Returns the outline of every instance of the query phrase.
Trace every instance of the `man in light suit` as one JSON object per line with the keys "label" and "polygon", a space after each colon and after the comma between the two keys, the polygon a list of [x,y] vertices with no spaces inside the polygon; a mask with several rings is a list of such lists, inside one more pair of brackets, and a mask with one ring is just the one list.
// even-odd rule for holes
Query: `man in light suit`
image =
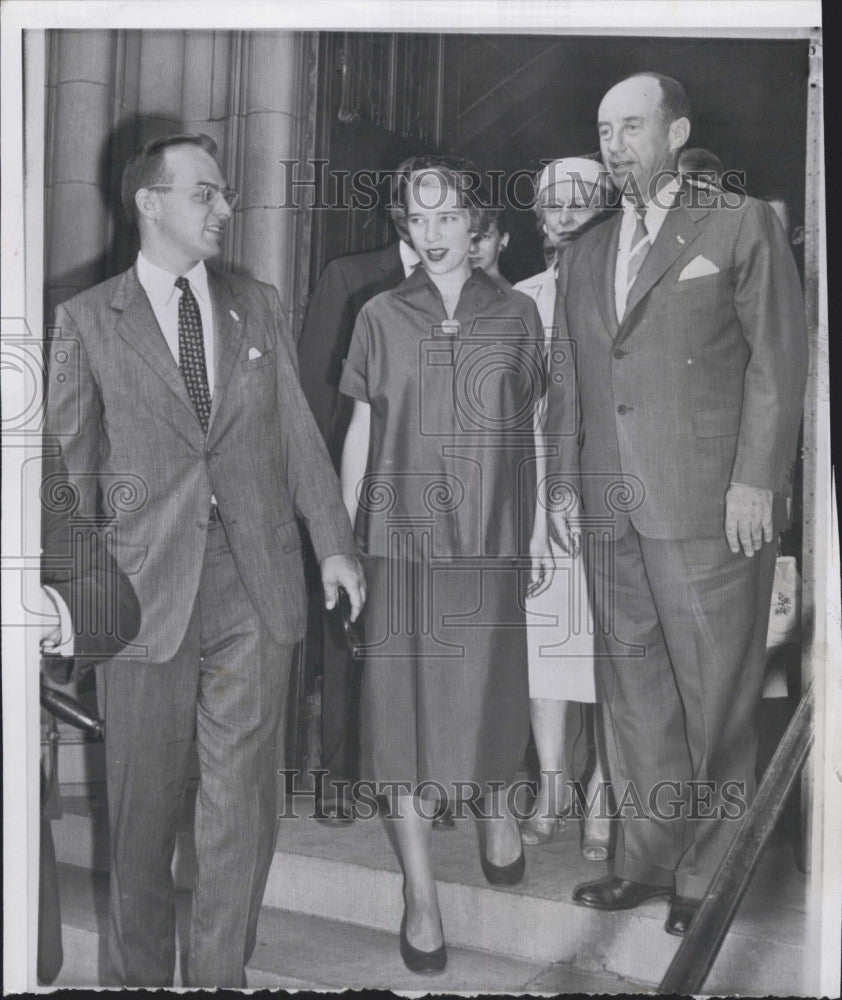
{"label": "man in light suit", "polygon": [[[383,249],[335,258],[326,265],[310,297],[298,345],[298,356],[302,386],[337,471],[351,413],[351,399],[338,393],[338,385],[357,315],[364,304],[379,293],[396,288],[418,264],[417,254],[402,238]],[[322,764],[329,772],[325,792],[333,778],[356,779],[357,720],[355,711],[358,695],[354,690],[352,662],[339,623],[330,616],[320,616],[316,587],[310,587],[317,597],[311,600],[312,625],[308,635],[309,660],[319,659],[322,677],[321,722]],[[347,822],[353,819],[353,809],[341,796],[328,796],[322,804],[322,813],[330,819]]]}
{"label": "man in light suit", "polygon": [[105,723],[110,845],[109,978],[126,985],[165,986],[174,982],[175,902],[170,868],[194,735],[200,772],[195,822],[197,876],[193,897],[188,973],[190,986],[243,986],[275,840],[278,727],[283,715],[292,649],[304,632],[305,594],[296,514],[305,520],[320,563],[327,605],[335,604],[338,585],[348,590],[355,618],[364,599],[364,584],[335,474],[299,384],[294,347],[274,287],[204,267],[219,252],[236,195],[225,183],[211,138],[193,134],[153,140],[131,157],[123,174],[123,204],[140,231],[140,253],[134,267],[59,306],[49,360],[46,433],[59,449],[47,468],[43,496],[64,512],[68,543],[76,520],[111,515],[115,557],[137,595],[141,620],[136,638],[122,653],[97,666],[97,694]]}
{"label": "man in light suit", "polygon": [[[601,151],[624,209],[580,239],[563,260],[555,323],[575,344],[581,425],[579,454],[567,438],[557,473],[574,478],[578,462],[585,518],[608,537],[593,552],[597,608],[610,653],[598,677],[607,717],[609,764],[616,799],[624,803],[612,876],[577,887],[573,898],[583,905],[606,910],[627,909],[660,894],[672,898],[666,931],[684,933],[736,829],[735,821],[753,794],[758,712],[777,533],[784,525],[806,376],[806,338],[802,295],[791,252],[769,205],[749,198],[703,198],[669,172],[690,134],[690,113],[684,89],[675,80],[648,73],[626,79],[607,92],[598,110]],[[551,387],[551,426],[574,401],[565,381]],[[570,530],[560,513],[553,518],[559,536]]]}

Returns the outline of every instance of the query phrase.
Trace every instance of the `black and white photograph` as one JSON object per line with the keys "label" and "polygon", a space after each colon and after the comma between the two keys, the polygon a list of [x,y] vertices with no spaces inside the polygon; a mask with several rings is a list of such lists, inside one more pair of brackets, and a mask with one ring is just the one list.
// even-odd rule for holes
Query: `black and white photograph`
{"label": "black and white photograph", "polygon": [[831,457],[822,8],[819,2],[423,0],[292,2],[6,2],[2,14],[2,652],[4,820],[4,990],[35,993],[67,988],[385,990],[401,994],[839,996],[842,912],[842,646],[837,506]]}

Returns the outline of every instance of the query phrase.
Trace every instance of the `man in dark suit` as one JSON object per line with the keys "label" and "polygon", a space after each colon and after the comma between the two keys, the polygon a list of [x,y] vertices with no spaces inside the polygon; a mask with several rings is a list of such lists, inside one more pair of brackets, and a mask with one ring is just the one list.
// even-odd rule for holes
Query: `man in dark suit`
{"label": "man in dark suit", "polygon": [[[418,263],[418,257],[408,243],[402,238],[384,249],[337,258],[326,264],[309,301],[298,345],[298,355],[302,386],[337,471],[351,412],[351,400],[338,392],[338,385],[357,315],[363,305],[377,294],[397,287]],[[318,660],[320,622],[322,687],[321,716],[322,765],[330,772],[324,791],[328,792],[331,778],[356,778],[355,750],[357,742],[355,707],[357,696],[354,690],[351,658],[338,623],[329,616],[321,616],[317,600],[311,598],[310,610],[314,620],[308,632],[314,640],[310,648],[310,661]],[[342,796],[328,795],[322,805],[322,812],[331,819],[350,821],[354,812]]]}
{"label": "man in dark suit", "polygon": [[[575,889],[576,902],[603,910],[627,909],[657,894],[672,897],[666,931],[683,934],[733,835],[743,805],[753,797],[756,732],[777,533],[783,528],[806,377],[806,332],[801,291],[791,252],[769,205],[749,198],[701,197],[699,190],[683,187],[670,168],[690,133],[690,113],[684,89],[675,81],[650,73],[624,80],[606,93],[598,112],[602,156],[622,197],[623,211],[582,237],[563,260],[554,322],[575,344],[581,425],[579,450],[562,440],[561,477],[580,469],[585,518],[600,538],[593,557],[598,615],[610,652],[598,675],[607,716],[609,761],[615,797],[622,806],[613,876]],[[551,386],[551,425],[574,405],[568,380]],[[561,514],[553,518],[559,536],[570,530]]]}
{"label": "man in dark suit", "polygon": [[123,204],[140,231],[140,253],[134,267],[59,306],[49,358],[46,433],[60,448],[46,471],[44,498],[58,498],[68,541],[78,520],[110,514],[115,560],[131,582],[140,608],[140,628],[130,647],[97,666],[97,695],[105,723],[110,845],[109,977],[125,985],[166,986],[174,981],[175,905],[170,869],[192,742],[196,738],[200,774],[195,826],[198,875],[193,896],[188,977],[191,986],[243,986],[257,921],[275,842],[278,727],[283,715],[292,650],[305,629],[304,579],[296,515],[305,520],[321,569],[327,606],[334,606],[339,585],[349,592],[355,617],[364,599],[364,585],[336,476],[300,387],[294,349],[274,287],[210,269],[203,263],[218,253],[237,193],[227,188],[211,138],[192,134],[153,140],[131,157],[123,174]]}
{"label": "man in dark suit", "polygon": [[[131,583],[120,571],[107,543],[102,525],[80,524],[69,553],[53,552],[51,546],[62,541],[56,523],[59,504],[47,503],[42,522],[42,580],[40,612],[44,622],[41,639],[42,704],[45,686],[53,693],[55,684],[63,685],[96,662],[116,654],[137,635],[140,625],[140,608]],[[40,982],[47,985],[54,981],[63,963],[59,888],[51,820],[60,816],[57,776],[57,746],[51,739],[49,778],[42,764],[38,915],[37,973]],[[77,722],[81,714],[90,722],[94,718],[77,702],[73,716]]]}

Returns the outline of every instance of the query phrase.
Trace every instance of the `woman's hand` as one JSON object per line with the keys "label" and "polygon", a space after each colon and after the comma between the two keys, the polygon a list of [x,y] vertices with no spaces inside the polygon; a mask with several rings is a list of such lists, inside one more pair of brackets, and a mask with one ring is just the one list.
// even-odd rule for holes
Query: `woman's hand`
{"label": "woman's hand", "polygon": [[532,598],[536,597],[548,589],[552,581],[554,569],[554,562],[544,520],[540,519],[542,523],[536,525],[530,540],[530,555],[531,563],[530,582],[526,590],[527,597]]}

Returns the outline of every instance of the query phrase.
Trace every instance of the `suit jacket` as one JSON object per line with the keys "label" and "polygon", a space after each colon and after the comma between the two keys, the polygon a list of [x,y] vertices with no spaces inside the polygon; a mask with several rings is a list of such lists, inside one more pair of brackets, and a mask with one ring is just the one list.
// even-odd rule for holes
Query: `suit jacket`
{"label": "suit jacket", "polygon": [[49,509],[44,549],[52,554],[66,552],[72,527],[80,518],[109,519],[116,561],[131,582],[139,603],[141,621],[136,640],[156,663],[172,658],[184,636],[200,584],[211,496],[215,495],[237,566],[253,604],[277,642],[294,643],[304,634],[305,592],[296,514],[305,520],[318,558],[354,551],[353,537],[333,469],[300,387],[294,350],[274,287],[208,268],[217,344],[216,374],[208,432],[203,432],[177,366],[133,268],[65,302],[57,311],[58,334],[50,344],[46,416],[47,449],[56,441],[55,453],[46,461],[42,500]]}
{"label": "suit jacket", "polygon": [[298,353],[302,387],[334,460],[338,465],[352,406],[352,402],[338,393],[338,385],[357,315],[364,304],[378,293],[397,287],[405,278],[398,241],[384,249],[337,258],[328,263],[318,281],[309,302],[298,345]]}
{"label": "suit jacket", "polygon": [[[562,336],[574,339],[581,419],[579,464],[586,515],[611,517],[621,534],[629,517],[641,535],[660,538],[705,537],[720,535],[724,525],[725,492],[732,481],[776,492],[775,526],[784,524],[785,496],[789,494],[806,377],[806,330],[802,292],[792,254],[773,211],[766,203],[748,198],[737,209],[685,207],[679,201],[670,209],[631,289],[622,322],[615,314],[614,278],[621,214],[583,235],[562,258],[555,318]],[[575,405],[570,380],[551,386],[551,427]],[[562,458],[562,474],[578,461],[568,437]]]}

